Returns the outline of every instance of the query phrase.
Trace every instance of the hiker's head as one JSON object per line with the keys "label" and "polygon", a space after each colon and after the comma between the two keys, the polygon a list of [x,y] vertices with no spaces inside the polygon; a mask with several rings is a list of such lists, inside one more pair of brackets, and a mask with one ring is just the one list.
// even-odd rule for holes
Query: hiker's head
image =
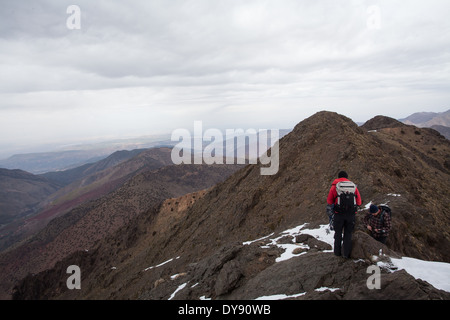
{"label": "hiker's head", "polygon": [[344,171],[340,171],[338,175],[338,178],[348,178],[348,174]]}
{"label": "hiker's head", "polygon": [[379,212],[379,208],[375,205],[371,204],[373,205],[370,205],[369,212],[372,214],[377,214]]}

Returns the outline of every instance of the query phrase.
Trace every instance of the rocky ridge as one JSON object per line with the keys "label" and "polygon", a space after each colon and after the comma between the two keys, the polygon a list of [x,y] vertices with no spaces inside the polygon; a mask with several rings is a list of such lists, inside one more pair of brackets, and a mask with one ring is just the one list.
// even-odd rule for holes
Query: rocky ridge
{"label": "rocky ridge", "polygon": [[[52,268],[24,279],[16,288],[14,298],[21,299],[250,299],[277,295],[292,299],[449,299],[449,294],[409,275],[389,267],[389,257],[408,256],[426,260],[449,261],[449,219],[446,208],[450,196],[448,158],[450,147],[448,140],[433,131],[400,124],[380,127],[377,122],[392,123],[391,119],[381,119],[360,127],[344,116],[329,112],[319,112],[296,126],[292,132],[280,140],[280,170],[275,176],[260,176],[259,164],[246,166],[200,195],[191,194],[189,203],[180,208],[181,200],[169,200],[160,208],[142,212],[116,233],[105,238],[89,252],[78,251],[62,259]],[[361,222],[363,211],[358,214],[352,259],[346,260],[336,257],[330,251],[329,242],[317,236],[305,236],[306,230],[320,230],[326,224],[325,201],[331,182],[343,168],[349,173],[350,179],[357,183],[365,206],[369,203],[388,203],[394,211],[393,229],[387,246],[380,245],[366,234]],[[383,289],[376,291],[367,289],[367,267],[373,264],[374,256],[386,260],[387,266],[382,269]],[[83,269],[82,290],[67,290],[65,269],[73,263]],[[279,260],[286,254],[294,256]],[[379,255],[380,249],[389,256]]]}

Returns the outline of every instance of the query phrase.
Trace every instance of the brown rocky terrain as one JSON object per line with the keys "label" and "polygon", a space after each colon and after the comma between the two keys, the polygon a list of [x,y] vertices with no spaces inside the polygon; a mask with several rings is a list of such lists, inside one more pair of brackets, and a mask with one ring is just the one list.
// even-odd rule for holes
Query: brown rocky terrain
{"label": "brown rocky terrain", "polygon": [[[248,165],[205,192],[168,200],[160,207],[143,210],[115,233],[111,233],[90,250],[73,252],[48,269],[34,276],[27,276],[16,288],[14,299],[247,299],[282,294],[293,299],[450,299],[449,293],[437,289],[403,271],[392,272],[388,267],[382,271],[382,290],[369,290],[366,285],[368,267],[380,249],[392,257],[406,256],[429,260],[450,262],[448,249],[450,244],[448,205],[450,198],[449,141],[434,130],[405,125],[385,117],[376,117],[360,128],[348,118],[331,112],[320,112],[298,124],[293,131],[280,140],[280,171],[274,176],[260,176],[260,165]],[[332,181],[340,170],[346,170],[361,192],[363,203],[388,203],[393,211],[393,228],[386,247],[367,235],[361,221],[364,211],[358,212],[352,259],[342,259],[334,256],[326,242],[303,235],[301,229],[295,237],[285,231],[300,225],[316,228],[329,222],[325,212],[326,197]],[[82,271],[82,290],[68,290],[65,285],[67,265],[79,265]],[[279,244],[296,245],[296,257],[278,262],[284,250]],[[323,286],[334,290],[320,290]]]}
{"label": "brown rocky terrain", "polygon": [[21,217],[35,213],[39,208],[35,207],[44,199],[59,189],[60,185],[45,178],[37,176],[21,170],[10,170],[0,168],[0,225],[6,225]]}
{"label": "brown rocky terrain", "polygon": [[[170,156],[172,150],[168,148],[154,148],[138,152],[136,156],[123,160],[117,157],[118,152],[105,159],[91,165],[82,172],[76,175],[80,177],[45,199],[46,207],[37,215],[26,221],[27,227],[38,225],[42,228],[52,219],[65,213],[78,205],[105,195],[116,189],[123,184],[129,179],[141,172],[158,169],[172,163]],[[32,228],[34,232],[39,226]]]}
{"label": "brown rocky terrain", "polygon": [[433,125],[429,128],[431,128],[437,131],[441,134],[448,139],[450,139],[450,127],[448,126],[437,125]]}
{"label": "brown rocky terrain", "polygon": [[89,250],[100,240],[119,229],[141,213],[158,209],[163,200],[212,186],[236,170],[239,166],[230,165],[224,166],[182,165],[178,166],[171,165],[154,170],[144,171],[128,181],[120,188],[98,199],[87,202],[73,209],[64,215],[54,219],[42,230],[19,246],[0,254],[0,265],[3,271],[0,278],[2,298],[8,297],[13,284],[22,277],[29,273],[37,273],[53,266],[55,262],[62,259],[69,254],[78,250]]}
{"label": "brown rocky terrain", "polygon": [[[38,175],[27,174],[40,182],[41,189],[31,190],[23,185],[16,189],[29,198],[33,198],[33,204],[17,196],[17,192],[4,200],[4,205],[18,203],[23,206],[27,205],[29,214],[23,217],[19,215],[13,222],[3,227],[0,239],[0,249],[3,250],[34,234],[46,226],[49,221],[66,213],[77,206],[105,195],[119,187],[132,177],[143,171],[160,168],[172,163],[170,157],[171,149],[165,148],[155,148],[146,150],[141,149],[129,151],[117,151],[106,158],[94,163],[88,164],[69,170]],[[20,212],[17,206],[12,208],[16,212]],[[36,197],[37,190],[41,191],[40,196]],[[45,187],[48,185],[55,186],[52,188]],[[43,185],[42,181],[46,181],[47,184]],[[3,188],[4,191],[11,188]]]}

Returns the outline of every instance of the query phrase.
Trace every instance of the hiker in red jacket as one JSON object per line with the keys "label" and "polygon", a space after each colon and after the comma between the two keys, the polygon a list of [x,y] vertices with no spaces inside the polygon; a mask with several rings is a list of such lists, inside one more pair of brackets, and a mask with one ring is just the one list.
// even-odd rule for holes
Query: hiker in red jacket
{"label": "hiker in red jacket", "polygon": [[[362,202],[360,194],[355,184],[348,179],[348,175],[344,170],[338,173],[338,179],[334,180],[330,189],[327,199],[328,206],[333,206],[334,216],[334,220],[333,225],[335,233],[334,238],[334,253],[337,257],[342,255],[346,258],[350,257],[352,246],[352,235],[355,224],[355,215],[357,212],[357,206],[360,206]],[[342,232],[344,232],[343,240],[342,237]],[[343,253],[342,250],[342,241],[343,243]]]}

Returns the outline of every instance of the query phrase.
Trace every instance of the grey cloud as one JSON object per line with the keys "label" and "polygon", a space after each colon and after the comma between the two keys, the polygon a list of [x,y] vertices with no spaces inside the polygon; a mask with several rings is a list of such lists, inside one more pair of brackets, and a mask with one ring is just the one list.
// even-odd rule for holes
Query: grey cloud
{"label": "grey cloud", "polygon": [[[156,110],[173,115],[191,113],[199,116],[211,112],[226,120],[254,116],[262,121],[278,117],[277,121],[287,123],[312,111],[308,107],[346,110],[361,117],[369,117],[379,106],[390,112],[400,105],[418,108],[429,99],[429,105],[445,104],[450,97],[446,87],[450,81],[450,22],[447,17],[450,7],[448,0],[414,1],[385,0],[336,2],[331,0],[313,1],[283,0],[179,0],[123,1],[101,0],[23,1],[3,0],[0,15],[0,118],[12,110],[26,110],[28,116],[31,110],[49,110],[55,105],[64,110],[80,110],[80,120],[84,111],[94,107],[108,113],[108,105],[118,101],[126,105],[146,105],[150,113]],[[73,3],[81,8],[81,30],[69,30],[66,26],[66,7]],[[367,26],[367,7],[375,5],[381,9],[380,30],[370,30]],[[65,96],[78,97],[68,101],[57,102]],[[53,121],[62,121],[62,115],[54,116]],[[258,115],[250,113],[259,107],[261,111]],[[405,116],[412,110],[404,108]]]}

